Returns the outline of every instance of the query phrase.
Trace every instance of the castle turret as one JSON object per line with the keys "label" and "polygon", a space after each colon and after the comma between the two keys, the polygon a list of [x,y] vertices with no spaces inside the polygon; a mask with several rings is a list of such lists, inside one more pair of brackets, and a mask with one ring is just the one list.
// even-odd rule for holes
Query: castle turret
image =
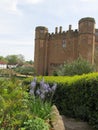
{"label": "castle turret", "polygon": [[78,41],[79,45],[79,49],[78,47],[79,51],[79,56],[80,56],[86,59],[93,64],[94,62],[94,56],[95,42],[95,22],[94,18],[88,17],[80,19],[79,24],[79,43]]}
{"label": "castle turret", "polygon": [[42,26],[38,26],[37,28],[36,26],[35,35],[35,49],[34,62],[34,66],[36,70],[36,73],[40,75],[44,75],[45,71],[44,69],[46,68],[46,64],[47,60],[46,62],[47,56],[46,58],[47,54],[47,44],[46,46],[47,41],[46,43],[48,33],[48,29],[47,28]]}

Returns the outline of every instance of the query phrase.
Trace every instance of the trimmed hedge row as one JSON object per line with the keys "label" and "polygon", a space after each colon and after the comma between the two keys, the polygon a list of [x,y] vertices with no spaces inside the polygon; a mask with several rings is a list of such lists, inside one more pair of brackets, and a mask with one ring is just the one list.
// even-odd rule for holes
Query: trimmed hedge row
{"label": "trimmed hedge row", "polygon": [[[57,88],[53,99],[53,103],[55,103],[59,110],[61,114],[72,117],[77,118],[79,118],[85,121],[87,121],[95,127],[98,128],[98,73],[93,73],[89,74],[85,74],[81,76],[66,77],[62,76],[48,76],[44,77],[46,83],[47,81],[49,84],[53,84],[55,81],[57,84]],[[25,79],[25,83],[29,82],[29,80],[31,81],[31,79],[30,79],[26,80]],[[40,81],[42,78],[43,77],[38,77],[38,81]]]}

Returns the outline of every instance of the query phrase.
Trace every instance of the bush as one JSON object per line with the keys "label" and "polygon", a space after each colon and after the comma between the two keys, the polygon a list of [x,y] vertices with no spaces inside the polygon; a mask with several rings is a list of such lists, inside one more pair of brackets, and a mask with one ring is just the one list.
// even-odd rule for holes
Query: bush
{"label": "bush", "polygon": [[29,113],[28,109],[27,108],[27,101],[25,95],[26,97],[26,92],[23,90],[22,89],[20,82],[20,81],[13,79],[14,80],[10,79],[3,79],[5,80],[0,80],[0,104],[3,104],[1,105],[0,106],[0,128],[8,129],[9,130],[16,129],[20,128],[21,125],[23,125],[24,121],[28,119],[30,114]]}
{"label": "bush", "polygon": [[58,71],[53,74],[55,74],[64,76],[68,76],[79,75],[86,74],[92,72],[96,71],[95,70],[94,68],[96,68],[94,66],[89,63],[89,62],[84,59],[80,58],[78,58],[78,59],[74,61],[71,63],[69,63],[65,62],[64,65],[60,66],[61,67],[57,70]]}
{"label": "bush", "polygon": [[91,125],[92,123],[93,127],[98,128],[98,74],[91,74],[87,75],[79,76],[75,76],[69,79],[71,80],[64,83],[59,83],[57,89],[55,93],[54,100],[54,101],[58,108],[61,114],[65,114],[64,115],[76,118],[79,118],[85,121],[88,121]]}
{"label": "bush", "polygon": [[17,73],[19,73],[25,75],[34,75],[35,73],[34,67],[32,66],[19,66],[14,69]]}
{"label": "bush", "polygon": [[[0,79],[0,129],[9,130],[17,130],[21,128],[21,130],[25,130],[25,125],[27,130],[29,129],[29,128],[33,130],[37,130],[37,127],[39,128],[38,130],[48,130],[48,125],[49,124],[45,123],[45,120],[49,119],[50,115],[48,114],[51,113],[51,108],[50,104],[46,103],[44,105],[44,103],[40,105],[39,103],[43,103],[37,100],[36,101],[31,98],[30,99],[30,95],[27,91],[26,93],[26,86],[22,84],[22,81],[15,78],[3,79],[4,78]],[[31,121],[35,124],[33,124],[29,121]],[[38,118],[40,117],[44,119],[42,119]],[[26,124],[23,123],[26,122]]]}
{"label": "bush", "polygon": [[28,120],[28,121],[23,124],[25,124],[24,129],[25,130],[49,130],[49,124],[44,121],[43,119],[37,117],[35,118],[31,119],[33,120]]}

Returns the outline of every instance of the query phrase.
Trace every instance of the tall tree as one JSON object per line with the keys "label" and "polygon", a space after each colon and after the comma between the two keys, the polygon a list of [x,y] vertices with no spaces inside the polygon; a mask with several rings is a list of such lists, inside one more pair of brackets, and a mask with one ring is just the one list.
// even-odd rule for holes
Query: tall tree
{"label": "tall tree", "polygon": [[2,56],[0,56],[0,61],[5,62],[7,63],[7,59]]}
{"label": "tall tree", "polygon": [[25,60],[24,61],[24,56],[20,54],[18,55],[8,55],[6,58],[8,62],[8,64],[19,64],[19,65],[23,64]]}

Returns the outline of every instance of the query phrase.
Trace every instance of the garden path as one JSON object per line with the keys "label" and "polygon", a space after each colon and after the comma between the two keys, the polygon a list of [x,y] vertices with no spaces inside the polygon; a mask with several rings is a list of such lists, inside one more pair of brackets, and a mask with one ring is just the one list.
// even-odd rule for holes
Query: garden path
{"label": "garden path", "polygon": [[79,121],[72,118],[68,118],[64,116],[62,116],[63,122],[64,122],[65,130],[95,130],[95,129],[88,125],[87,122]]}

